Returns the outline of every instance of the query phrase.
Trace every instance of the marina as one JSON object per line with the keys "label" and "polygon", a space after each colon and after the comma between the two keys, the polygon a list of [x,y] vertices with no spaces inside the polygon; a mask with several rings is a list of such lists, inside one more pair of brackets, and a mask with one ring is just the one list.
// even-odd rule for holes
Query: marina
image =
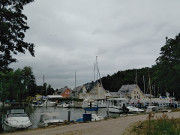
{"label": "marina", "polygon": [[[68,121],[68,112],[70,112],[70,121],[73,122],[71,121],[76,121],[78,119],[82,117],[85,112],[85,110],[81,108],[68,108],[52,107],[32,107],[30,106],[25,108],[26,112],[27,113],[29,117],[31,122],[32,122],[32,126],[30,127],[29,128],[29,129],[33,129],[37,128],[42,127],[41,120],[42,113],[43,114],[56,114],[60,120],[64,121]],[[105,117],[107,117],[106,108],[99,108],[98,113],[98,115]],[[1,110],[2,119],[3,118],[4,118],[6,114],[6,112],[8,108],[4,108],[4,110]],[[95,111],[94,111],[90,113],[95,113]],[[2,132],[4,132],[2,128],[1,131]],[[117,114],[112,114],[115,115]],[[118,114],[117,116],[119,116]]]}

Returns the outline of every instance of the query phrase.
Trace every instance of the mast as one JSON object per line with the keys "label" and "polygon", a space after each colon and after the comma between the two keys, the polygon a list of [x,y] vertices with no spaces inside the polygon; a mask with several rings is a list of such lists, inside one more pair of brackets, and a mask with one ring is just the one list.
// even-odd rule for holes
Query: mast
{"label": "mast", "polygon": [[96,61],[97,73],[97,81],[98,79],[98,75],[100,80],[100,85],[102,86],[101,76],[100,73],[98,65],[98,61],[97,60],[98,56],[96,56]]}
{"label": "mast", "polygon": [[138,81],[137,80],[137,68],[136,71],[135,83],[137,86]]}
{"label": "mast", "polygon": [[76,87],[76,71],[75,73],[75,89]]}
{"label": "mast", "polygon": [[144,95],[145,93],[145,79],[143,74],[143,78],[144,88]]}
{"label": "mast", "polygon": [[151,82],[149,73],[149,69],[148,71],[149,81],[149,86],[150,98],[150,106],[152,102],[151,101],[151,97],[152,93],[151,88]]}

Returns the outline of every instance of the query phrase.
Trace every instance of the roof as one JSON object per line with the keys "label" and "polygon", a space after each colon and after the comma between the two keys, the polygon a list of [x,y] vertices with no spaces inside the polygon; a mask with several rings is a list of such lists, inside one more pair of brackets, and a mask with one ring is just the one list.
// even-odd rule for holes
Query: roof
{"label": "roof", "polygon": [[151,94],[144,94],[145,97],[155,97]]}
{"label": "roof", "polygon": [[82,90],[83,86],[77,86],[79,87],[75,87],[73,90],[73,92],[78,92],[78,93]]}
{"label": "roof", "polygon": [[126,98],[111,98],[106,100],[115,101],[128,101],[128,99]]}
{"label": "roof", "polygon": [[141,90],[137,84],[129,84],[127,85],[122,85],[118,92],[119,93],[126,92],[126,94],[130,94],[133,90],[137,88]]}
{"label": "roof", "polygon": [[63,98],[63,96],[59,95],[47,95],[47,98]]}
{"label": "roof", "polygon": [[114,97],[119,97],[119,93],[117,92],[110,92],[110,94]]}
{"label": "roof", "polygon": [[61,88],[57,91],[61,93],[62,93],[66,90],[68,90],[66,89],[72,90],[66,86],[67,87]]}

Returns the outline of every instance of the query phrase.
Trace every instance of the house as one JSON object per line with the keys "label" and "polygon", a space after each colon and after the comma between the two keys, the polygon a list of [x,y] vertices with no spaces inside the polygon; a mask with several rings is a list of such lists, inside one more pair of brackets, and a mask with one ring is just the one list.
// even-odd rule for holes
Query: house
{"label": "house", "polygon": [[109,93],[113,96],[111,97],[120,97],[120,94],[117,92],[111,92]]}
{"label": "house", "polygon": [[128,85],[122,85],[122,86],[119,90],[118,92],[120,96],[121,97],[131,99],[143,99],[144,97],[143,93],[137,84],[132,84]]}
{"label": "house", "polygon": [[100,83],[96,83],[96,85],[91,89],[89,93],[89,97],[96,100],[105,99],[106,99],[107,92]]}
{"label": "house", "polygon": [[57,93],[59,95],[63,96],[63,98],[70,98],[71,96],[72,90],[66,86],[65,87],[58,90]]}
{"label": "house", "polygon": [[155,97],[151,94],[144,94],[144,98],[153,98]]}
{"label": "house", "polygon": [[87,94],[87,90],[85,85],[81,86],[79,86],[74,88],[72,93],[72,97],[75,98],[82,99],[86,98]]}

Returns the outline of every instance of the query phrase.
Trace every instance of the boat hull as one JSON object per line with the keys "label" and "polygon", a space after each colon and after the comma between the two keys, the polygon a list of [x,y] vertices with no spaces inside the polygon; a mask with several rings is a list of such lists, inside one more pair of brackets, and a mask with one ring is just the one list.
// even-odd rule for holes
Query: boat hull
{"label": "boat hull", "polygon": [[108,111],[111,113],[123,113],[123,112],[122,108],[108,108]]}
{"label": "boat hull", "polygon": [[7,132],[15,131],[20,130],[28,129],[31,125],[23,126],[19,127],[11,126],[5,122],[2,124],[2,126],[3,130]]}

